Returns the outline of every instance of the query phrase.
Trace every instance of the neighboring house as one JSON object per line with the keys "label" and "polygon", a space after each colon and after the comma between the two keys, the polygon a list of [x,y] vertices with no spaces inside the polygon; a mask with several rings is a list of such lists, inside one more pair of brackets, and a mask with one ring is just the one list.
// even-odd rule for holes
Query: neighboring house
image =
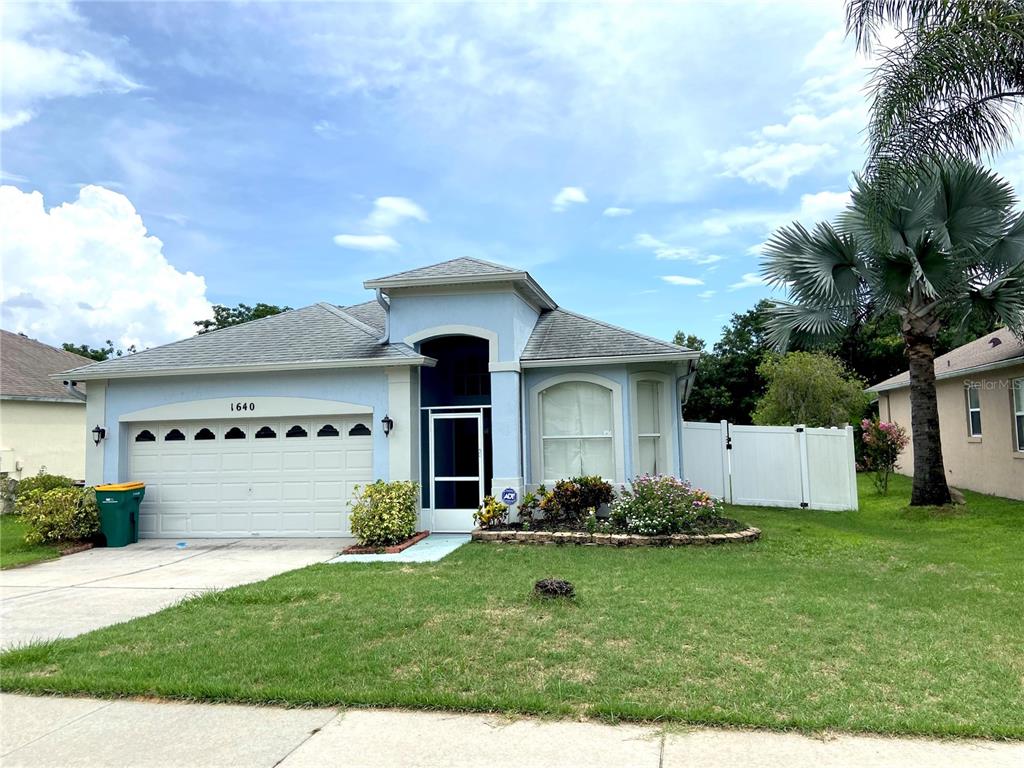
{"label": "neighboring house", "polygon": [[0,472],[17,479],[37,474],[41,469],[81,480],[85,475],[86,409],[83,392],[70,392],[55,375],[66,369],[94,362],[87,358],[49,346],[16,333],[3,330],[0,334]]}
{"label": "neighboring house", "polygon": [[149,536],[332,536],[349,534],[348,505],[356,486],[378,479],[419,481],[422,485],[421,528],[437,531],[467,531],[473,527],[472,515],[484,494],[504,495],[512,507],[528,487],[570,476],[598,475],[619,484],[642,472],[680,473],[681,407],[693,379],[698,353],[561,309],[527,272],[475,259],[461,258],[365,282],[377,299],[347,307],[321,303],[68,372],[65,377],[89,382],[88,423],[106,428],[106,439],[96,448],[88,441],[88,482],[142,480],[148,486],[139,530]]}
{"label": "neighboring house", "polygon": [[[954,486],[1011,498],[1024,499],[1024,345],[1005,329],[1001,329],[936,358],[935,368],[942,451],[949,482]],[[878,394],[880,418],[902,424],[910,433],[909,373],[905,372],[869,388]],[[900,456],[900,471],[911,475],[913,464],[912,445]]]}

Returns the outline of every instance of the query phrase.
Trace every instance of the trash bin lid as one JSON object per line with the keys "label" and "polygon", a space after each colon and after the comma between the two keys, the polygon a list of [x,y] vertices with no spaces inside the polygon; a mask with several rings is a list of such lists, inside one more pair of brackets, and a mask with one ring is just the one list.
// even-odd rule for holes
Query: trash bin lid
{"label": "trash bin lid", "polygon": [[108,484],[95,486],[95,490],[112,491],[119,491],[134,490],[144,488],[145,484],[142,482],[136,481],[138,482],[130,482],[115,484]]}

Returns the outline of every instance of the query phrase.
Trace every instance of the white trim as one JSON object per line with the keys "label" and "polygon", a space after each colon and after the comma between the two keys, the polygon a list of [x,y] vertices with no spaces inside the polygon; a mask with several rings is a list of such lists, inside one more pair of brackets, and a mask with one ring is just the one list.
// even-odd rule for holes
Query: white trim
{"label": "white trim", "polygon": [[[241,395],[233,398],[213,398],[178,402],[125,413],[119,416],[118,422],[163,421],[172,421],[202,419],[216,419],[220,420],[274,418],[299,416],[372,414],[373,410],[371,406],[338,401],[296,397],[270,397]],[[232,404],[245,403],[248,407],[244,410],[232,410]]]}
{"label": "white trim", "polygon": [[1019,390],[1024,398],[1024,378],[1016,378],[1010,380],[1010,401],[1011,405],[1010,409],[1013,422],[1012,427],[1012,431],[1014,438],[1013,448],[1015,453],[1024,453],[1024,434],[1022,434],[1017,425],[1017,420],[1018,416],[1024,416],[1024,402],[1021,406],[1022,410],[1017,410],[1016,397],[1016,392]]}
{"label": "white trim", "polygon": [[[977,385],[965,385],[964,389],[967,421],[967,435],[971,438],[979,438],[983,436],[983,423],[981,403],[981,388]],[[978,415],[979,427],[979,431],[975,432],[973,424],[972,416],[976,411]],[[973,391],[977,393],[977,407],[972,407],[971,402],[970,393]]]}
{"label": "white trim", "polygon": [[[430,528],[442,533],[453,527],[440,521],[438,517],[439,512],[448,520],[461,514],[470,516],[464,525],[468,529],[472,528],[472,515],[477,509],[446,509],[438,510],[436,506],[438,482],[469,482],[476,481],[478,485],[478,496],[481,502],[485,494],[485,476],[483,414],[478,412],[453,412],[430,413],[428,421],[428,448],[429,470],[428,479],[430,495]],[[478,476],[437,476],[435,466],[435,421],[440,420],[452,420],[471,419],[476,421],[478,448]]]}
{"label": "white trim", "polygon": [[420,330],[405,337],[404,342],[412,347],[417,343],[435,338],[447,336],[470,336],[487,340],[489,349],[489,362],[494,363],[499,362],[498,334],[492,330],[476,326],[457,324],[444,324]]}
{"label": "white trim", "polygon": [[660,446],[658,461],[660,474],[673,474],[678,466],[674,436],[677,431],[674,416],[677,410],[672,377],[664,373],[653,371],[641,371],[630,375],[629,383],[630,391],[630,411],[632,454],[633,458],[632,475],[640,474],[637,465],[639,453],[639,438],[652,435],[640,435],[638,421],[638,383],[642,381],[654,381],[660,385],[659,418],[661,431],[658,435]]}
{"label": "white trim", "polygon": [[622,385],[615,381],[599,375],[581,372],[556,375],[530,388],[530,448],[531,452],[530,483],[534,485],[541,483],[549,483],[563,478],[543,478],[543,456],[540,420],[540,396],[543,391],[557,385],[570,382],[583,382],[595,384],[610,390],[612,394],[613,422],[614,432],[612,438],[615,466],[615,478],[604,478],[619,484],[625,483],[625,438],[622,393]]}
{"label": "white trim", "polygon": [[14,395],[0,395],[0,401],[13,401],[32,402],[55,403],[65,403],[83,405],[84,407],[86,401],[82,399],[64,397],[44,396]]}
{"label": "white trim", "polygon": [[582,358],[563,358],[539,360],[521,360],[520,364],[522,368],[564,367],[568,365],[575,365],[580,366],[625,363],[642,363],[667,362],[698,359],[701,353],[692,351],[690,352],[671,352],[639,355],[605,356]]}
{"label": "white trim", "polygon": [[441,286],[472,286],[490,283],[508,283],[516,289],[532,293],[537,304],[544,309],[552,310],[559,306],[528,273],[523,271],[502,272],[480,275],[471,275],[403,277],[384,278],[366,281],[362,285],[368,289],[382,289],[386,292],[390,289],[402,289]]}
{"label": "white trim", "polygon": [[274,363],[243,365],[153,368],[127,371],[107,370],[91,372],[87,369],[78,369],[50,375],[50,379],[68,379],[73,372],[75,381],[87,381],[101,379],[148,378],[170,376],[273,372],[280,371],[296,371],[330,369],[421,366],[435,367],[437,360],[420,355],[399,359],[333,360],[306,361],[293,363]]}
{"label": "white trim", "polygon": [[389,370],[387,375],[388,391],[388,414],[395,424],[386,439],[388,455],[388,481],[409,480],[418,480],[418,472],[419,386],[413,380],[411,368]]}
{"label": "white trim", "polygon": [[499,372],[521,372],[522,367],[518,361],[505,361],[503,362],[493,362],[489,363],[488,369],[490,373]]}

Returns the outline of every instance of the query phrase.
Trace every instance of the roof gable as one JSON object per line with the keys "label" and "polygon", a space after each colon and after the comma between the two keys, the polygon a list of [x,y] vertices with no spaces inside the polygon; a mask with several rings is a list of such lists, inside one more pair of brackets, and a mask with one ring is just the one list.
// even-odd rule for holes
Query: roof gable
{"label": "roof gable", "polygon": [[368,281],[368,285],[379,282],[414,281],[428,279],[507,276],[522,274],[521,270],[471,257],[462,257],[405,271]]}
{"label": "roof gable", "polygon": [[12,399],[30,399],[63,401],[81,403],[81,399],[71,396],[60,382],[49,377],[70,368],[93,363],[91,359],[53,347],[20,334],[2,330],[0,336],[0,397]]}
{"label": "roof gable", "polygon": [[521,356],[522,363],[550,361],[642,357],[657,359],[687,359],[699,357],[699,353],[674,344],[608,324],[561,308],[541,314]]}

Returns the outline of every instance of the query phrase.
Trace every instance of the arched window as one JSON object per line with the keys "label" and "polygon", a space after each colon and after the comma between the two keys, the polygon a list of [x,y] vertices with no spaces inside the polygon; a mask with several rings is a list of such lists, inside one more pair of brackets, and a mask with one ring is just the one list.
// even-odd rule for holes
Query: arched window
{"label": "arched window", "polygon": [[307,437],[308,433],[302,426],[298,425],[293,425],[286,433],[286,438]]}
{"label": "arched window", "polygon": [[186,438],[182,431],[176,428],[173,428],[165,435],[164,440],[167,441],[184,441]]}
{"label": "arched window", "polygon": [[195,433],[194,440],[215,440],[216,438],[215,433],[211,429],[203,427]]}
{"label": "arched window", "polygon": [[156,439],[155,435],[147,429],[144,429],[138,433],[135,438],[135,442],[154,442]]}
{"label": "arched window", "polygon": [[276,438],[276,432],[269,426],[263,426],[256,432],[255,437],[257,439],[263,439]]}
{"label": "arched window", "polygon": [[371,435],[371,430],[365,425],[361,423],[358,423],[350,429],[348,433],[349,436],[367,436]]}
{"label": "arched window", "polygon": [[539,401],[540,415],[542,477],[549,480],[581,476],[596,475],[609,480],[615,480],[615,418],[613,410],[613,393],[609,388],[587,381],[567,381],[541,390]]}
{"label": "arched window", "polygon": [[237,427],[233,427],[227,431],[224,437],[227,440],[245,439],[246,435],[243,430],[236,426]]}
{"label": "arched window", "polygon": [[636,474],[648,474],[653,475],[666,472],[669,468],[663,467],[661,402],[662,390],[660,381],[644,379],[636,382],[636,413],[638,453],[636,457],[634,470]]}
{"label": "arched window", "polygon": [[317,437],[338,437],[340,434],[337,428],[330,424],[324,424],[317,432]]}

